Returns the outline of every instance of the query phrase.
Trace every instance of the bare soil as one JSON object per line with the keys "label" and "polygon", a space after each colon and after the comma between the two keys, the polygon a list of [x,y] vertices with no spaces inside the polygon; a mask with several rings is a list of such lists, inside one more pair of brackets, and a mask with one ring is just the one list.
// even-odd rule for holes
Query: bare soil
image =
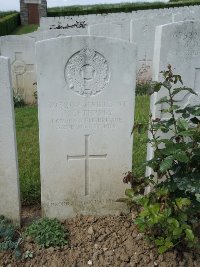
{"label": "bare soil", "polygon": [[[171,251],[161,255],[157,254],[155,246],[145,241],[144,236],[138,232],[136,227],[133,223],[132,218],[133,214],[128,215],[108,216],[99,217],[87,216],[79,216],[62,222],[70,233],[70,245],[63,248],[52,248],[44,249],[35,244],[30,240],[24,241],[21,245],[22,252],[30,251],[33,252],[33,259],[28,259],[16,260],[12,252],[8,252],[0,253],[0,266],[15,267],[87,267],[85,266],[104,267],[110,266],[115,267],[152,267],[156,266],[161,267],[200,267],[200,252],[195,252]],[[25,207],[23,210],[23,226],[27,225],[34,219],[40,217],[40,207],[35,207],[29,208]]]}

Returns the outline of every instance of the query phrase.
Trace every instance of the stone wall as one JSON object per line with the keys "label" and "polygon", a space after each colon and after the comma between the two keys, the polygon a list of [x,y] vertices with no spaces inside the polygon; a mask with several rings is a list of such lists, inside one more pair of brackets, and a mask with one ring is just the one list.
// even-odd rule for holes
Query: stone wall
{"label": "stone wall", "polygon": [[39,19],[40,19],[47,16],[47,1],[45,0],[29,0],[31,1],[25,0],[20,0],[20,12],[21,24],[24,25],[29,24],[28,5],[29,4],[33,3],[34,4],[38,4],[38,9]]}

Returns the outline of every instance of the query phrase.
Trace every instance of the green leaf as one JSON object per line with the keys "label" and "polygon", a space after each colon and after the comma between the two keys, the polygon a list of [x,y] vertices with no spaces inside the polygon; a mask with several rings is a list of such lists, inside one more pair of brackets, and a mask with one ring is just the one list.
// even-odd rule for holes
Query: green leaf
{"label": "green leaf", "polygon": [[182,229],[180,228],[175,228],[173,231],[173,235],[176,236],[180,236],[182,232]]}
{"label": "green leaf", "polygon": [[188,130],[179,132],[178,134],[180,135],[178,136],[189,137],[193,136],[196,131],[195,129],[190,129]]}
{"label": "green leaf", "polygon": [[158,237],[160,238],[155,239],[155,243],[157,246],[161,246],[161,245],[165,244],[165,239],[162,237]]}
{"label": "green leaf", "polygon": [[130,198],[133,198],[134,196],[134,190],[132,189],[126,189],[125,191],[125,195]]}
{"label": "green leaf", "polygon": [[200,202],[200,194],[198,193],[196,193],[195,196],[197,201]]}
{"label": "green leaf", "polygon": [[190,199],[186,198],[177,198],[175,199],[176,205],[177,205],[179,209],[181,209],[186,206],[190,206],[191,202]]}
{"label": "green leaf", "polygon": [[179,118],[177,121],[177,126],[182,130],[188,130],[189,125],[188,122],[184,119],[183,118]]}
{"label": "green leaf", "polygon": [[191,229],[187,229],[185,230],[186,238],[187,240],[192,241],[193,241],[195,237],[192,230]]}
{"label": "green leaf", "polygon": [[179,92],[186,91],[191,92],[189,93],[197,95],[196,92],[193,91],[193,89],[186,87],[182,87],[178,88],[174,88],[172,93],[172,97],[173,96],[179,93]]}
{"label": "green leaf", "polygon": [[151,89],[152,87],[154,92],[158,92],[161,88],[162,87],[162,83],[158,82],[151,82],[150,87],[151,85]]}
{"label": "green leaf", "polygon": [[172,225],[176,228],[180,227],[179,226],[179,222],[174,218],[169,218],[168,217],[167,222]]}
{"label": "green leaf", "polygon": [[187,155],[184,151],[179,151],[175,153],[174,156],[177,160],[181,162],[186,163],[189,161],[189,157]]}
{"label": "green leaf", "polygon": [[155,105],[163,103],[169,103],[169,100],[167,96],[165,96],[161,98],[155,103]]}
{"label": "green leaf", "polygon": [[160,171],[163,172],[164,172],[171,168],[173,163],[173,156],[169,155],[171,156],[166,157],[162,162],[160,166]]}
{"label": "green leaf", "polygon": [[165,246],[160,246],[158,249],[159,254],[161,254],[165,253],[168,249],[168,247],[164,245]]}
{"label": "green leaf", "polygon": [[178,81],[182,84],[183,84],[182,79],[180,75],[173,75],[174,79],[174,83],[175,85]]}

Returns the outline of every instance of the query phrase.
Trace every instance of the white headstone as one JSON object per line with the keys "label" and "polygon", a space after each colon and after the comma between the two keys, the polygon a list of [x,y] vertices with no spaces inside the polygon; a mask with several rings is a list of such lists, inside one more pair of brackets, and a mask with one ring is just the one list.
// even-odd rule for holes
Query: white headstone
{"label": "white headstone", "polygon": [[15,123],[13,107],[13,98],[11,82],[10,69],[9,59],[4,57],[0,57],[0,121],[0,215],[3,215],[12,220],[15,224],[20,224],[20,201],[18,169],[17,156],[16,142],[15,127]]}
{"label": "white headstone", "polygon": [[135,77],[135,66],[136,50],[134,45],[122,40],[102,37],[76,36],[78,37],[65,37],[38,42],[36,46],[38,79],[39,115],[42,198],[43,216],[62,218],[70,217],[76,214],[111,214],[126,207],[122,204],[114,201],[120,197],[124,197],[125,187],[122,182],[123,174],[132,169],[132,139],[130,135],[133,123],[134,111]]}
{"label": "white headstone", "polygon": [[[175,74],[181,74],[184,86],[189,87],[195,90],[199,95],[199,97],[194,96],[189,93],[184,92],[179,94],[176,100],[178,100],[178,105],[183,107],[191,103],[198,103],[199,105],[200,100],[200,22],[194,21],[186,21],[182,22],[173,23],[157,27],[156,32],[154,52],[153,71],[153,81],[162,81],[162,75],[160,72],[167,69],[167,65],[170,64],[173,69]],[[159,93],[154,93],[151,98],[151,111],[154,118],[164,118],[164,116],[161,112],[164,106],[160,105],[155,105],[156,102],[167,93],[166,89],[162,88]],[[149,145],[147,153],[147,159],[151,159],[153,155],[153,150]]]}
{"label": "white headstone", "polygon": [[35,100],[33,95],[36,90],[36,82],[35,59],[35,42],[34,38],[31,38],[27,36],[16,36],[4,36],[0,38],[1,46],[1,55],[4,56],[9,57],[11,61],[11,70],[13,87],[16,92],[23,96],[25,102],[29,104],[33,104]]}
{"label": "white headstone", "polygon": [[116,38],[123,39],[129,41],[130,41],[130,21],[125,21],[127,22],[117,23],[106,23],[94,24],[90,26],[89,25],[88,31],[89,29],[89,35],[100,36]]}
{"label": "white headstone", "polygon": [[145,16],[142,18],[137,20],[133,20],[132,23],[132,34],[131,41],[136,43],[138,48],[138,52],[137,59],[138,57],[137,70],[137,81],[141,83],[149,82],[151,80],[152,76],[152,68],[153,52],[154,46],[155,30],[157,25],[161,25],[163,24],[170,23],[172,18],[170,14],[165,14],[167,15],[157,15],[153,17]]}
{"label": "white headstone", "polygon": [[180,13],[174,14],[174,22],[176,22],[188,20],[200,20],[200,14],[198,9],[198,12],[192,10],[188,10],[184,12],[179,11],[181,12],[178,12]]}

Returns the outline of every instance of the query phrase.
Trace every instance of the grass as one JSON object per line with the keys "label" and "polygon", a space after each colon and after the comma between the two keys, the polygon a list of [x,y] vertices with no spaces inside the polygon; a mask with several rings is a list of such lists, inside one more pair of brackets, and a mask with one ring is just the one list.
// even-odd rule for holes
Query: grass
{"label": "grass", "polygon": [[[23,108],[16,108],[15,111],[16,126],[18,151],[19,165],[20,185],[22,198],[22,203],[28,205],[40,202],[40,181],[39,158],[39,143],[38,130],[37,107],[27,107]],[[142,162],[144,162],[146,157],[146,145],[147,131],[145,130],[142,134],[134,133],[134,149],[133,156],[134,174],[141,177],[144,173],[145,168],[142,166]],[[136,100],[135,123],[139,122],[144,123],[148,123],[149,101],[149,96],[143,95],[141,96],[137,96]]]}
{"label": "grass", "polygon": [[133,170],[134,176],[139,177],[143,176],[145,172],[145,168],[143,164],[144,163],[146,159],[147,141],[147,131],[149,119],[150,101],[150,97],[147,95],[139,95],[136,97],[135,114],[135,120],[134,124],[141,123],[145,126],[141,132],[139,134],[136,130],[134,133],[133,148]]}
{"label": "grass", "polygon": [[18,35],[25,34],[33,32],[37,30],[39,26],[38,25],[30,24],[31,25],[26,25],[17,27],[14,31],[13,33],[12,31],[12,35]]}
{"label": "grass", "polygon": [[38,130],[37,107],[28,107],[24,108],[15,108],[16,126],[17,139],[18,153],[19,164],[20,186],[22,196],[22,200],[23,204],[31,204],[35,203],[40,202],[40,182],[39,159],[39,145]]}

